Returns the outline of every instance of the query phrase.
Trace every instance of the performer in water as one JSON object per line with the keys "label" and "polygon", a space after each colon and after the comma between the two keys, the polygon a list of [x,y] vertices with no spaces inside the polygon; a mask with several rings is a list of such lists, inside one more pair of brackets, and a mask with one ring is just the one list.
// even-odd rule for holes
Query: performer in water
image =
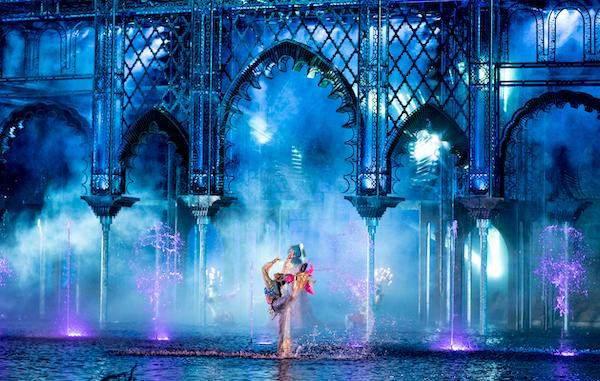
{"label": "performer in water", "polygon": [[270,307],[270,312],[279,318],[279,330],[278,353],[279,357],[292,357],[292,350],[290,322],[291,305],[302,290],[313,293],[310,277],[312,277],[313,267],[308,268],[308,264],[302,264],[298,272],[294,274],[289,273],[295,253],[291,247],[288,252],[288,256],[283,266],[282,272],[275,273],[273,278],[270,277],[269,272],[272,267],[281,259],[278,257],[267,263],[263,266],[262,273],[265,286],[265,294],[266,300]]}

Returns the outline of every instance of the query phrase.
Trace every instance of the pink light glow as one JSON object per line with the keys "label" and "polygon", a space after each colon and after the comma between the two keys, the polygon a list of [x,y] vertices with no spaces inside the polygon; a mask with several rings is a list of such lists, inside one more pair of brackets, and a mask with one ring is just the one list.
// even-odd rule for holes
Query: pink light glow
{"label": "pink light glow", "polygon": [[551,285],[557,290],[555,302],[555,308],[559,313],[561,317],[569,314],[567,299],[567,293],[587,295],[587,290],[584,285],[586,270],[584,265],[587,255],[590,250],[584,240],[583,234],[574,228],[552,225],[545,228],[540,237],[541,244],[544,249],[542,258],[535,272],[542,280]]}
{"label": "pink light glow", "polygon": [[76,337],[86,337],[87,335],[84,331],[79,328],[68,328],[66,332],[66,336],[75,338]]}
{"label": "pink light glow", "polygon": [[447,336],[441,337],[439,341],[432,346],[433,350],[444,351],[453,351],[460,352],[473,351],[477,349],[464,334],[458,334],[455,331],[454,334],[447,334]]}

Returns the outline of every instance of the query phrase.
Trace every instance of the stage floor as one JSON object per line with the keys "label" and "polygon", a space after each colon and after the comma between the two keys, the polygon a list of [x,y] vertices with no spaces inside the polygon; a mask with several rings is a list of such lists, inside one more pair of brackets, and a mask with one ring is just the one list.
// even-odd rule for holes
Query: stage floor
{"label": "stage floor", "polygon": [[315,336],[307,335],[300,339],[303,345],[294,359],[279,359],[274,356],[276,338],[269,332],[256,334],[251,344],[248,335],[233,332],[182,335],[166,341],[139,339],[130,332],[110,332],[103,338],[54,338],[14,336],[5,332],[0,339],[0,380],[100,380],[108,376],[122,374],[121,380],[127,380],[130,374],[137,380],[392,380],[600,380],[600,335],[587,333],[569,341],[578,354],[574,356],[561,356],[556,353],[557,339],[553,334],[543,339],[539,334],[490,337],[484,341],[473,339],[471,351],[446,351],[434,348],[434,341],[441,336],[435,332],[420,334],[396,333],[393,337],[377,338],[368,348],[346,338],[336,339],[332,333]]}

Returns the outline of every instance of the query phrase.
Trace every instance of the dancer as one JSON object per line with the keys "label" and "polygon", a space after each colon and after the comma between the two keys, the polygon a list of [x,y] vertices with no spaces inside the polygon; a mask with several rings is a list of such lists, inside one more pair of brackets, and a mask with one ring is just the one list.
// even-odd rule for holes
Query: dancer
{"label": "dancer", "polygon": [[[263,266],[262,273],[265,286],[264,290],[265,294],[266,300],[270,307],[270,313],[274,316],[278,316],[279,320],[279,330],[278,353],[279,357],[292,357],[291,345],[290,320],[290,312],[291,304],[302,290],[313,293],[310,277],[312,276],[313,267],[308,268],[308,264],[303,264],[300,269],[296,274],[289,274],[291,263],[295,253],[291,248],[288,252],[288,256],[283,266],[282,272],[274,274],[274,278],[270,278],[269,271],[281,258],[277,257]],[[286,284],[291,284],[291,287],[287,287]]]}

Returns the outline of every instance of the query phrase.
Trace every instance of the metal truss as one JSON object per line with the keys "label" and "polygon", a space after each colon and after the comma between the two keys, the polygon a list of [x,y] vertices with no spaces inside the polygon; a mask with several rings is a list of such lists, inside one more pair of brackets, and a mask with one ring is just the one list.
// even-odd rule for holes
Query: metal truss
{"label": "metal truss", "polygon": [[192,26],[189,14],[166,14],[158,15],[129,17],[124,20],[123,47],[124,51],[123,70],[123,89],[124,95],[123,104],[124,112],[123,116],[124,130],[127,130],[136,119],[153,107],[160,106],[172,113],[178,120],[186,121],[191,112],[191,96],[190,75],[192,63],[190,54]]}
{"label": "metal truss", "polygon": [[[497,118],[500,86],[599,86],[600,78],[549,78],[513,80],[503,78],[500,70],[530,68],[532,64],[557,71],[576,66],[597,67],[600,42],[600,17],[578,2],[551,2],[544,10],[516,1],[497,4],[491,10],[474,1],[464,5],[458,2],[344,1],[324,4],[307,1],[181,0],[134,1],[130,0],[77,1],[67,0],[38,0],[34,1],[0,1],[0,25],[4,34],[16,27],[27,37],[26,73],[20,78],[0,78],[3,86],[33,79],[82,79],[73,70],[73,48],[61,60],[62,74],[43,78],[36,74],[39,31],[60,26],[62,44],[84,25],[93,25],[97,32],[94,84],[94,135],[93,192],[102,193],[118,192],[121,187],[115,155],[124,135],[145,112],[156,107],[166,111],[186,129],[190,139],[190,183],[192,193],[228,193],[227,151],[231,148],[221,102],[236,80],[260,54],[281,41],[290,40],[304,45],[331,64],[348,83],[357,101],[357,115],[354,119],[353,138],[347,142],[352,148],[352,173],[345,174],[350,184],[349,192],[379,192],[388,161],[383,150],[391,136],[402,130],[406,119],[424,105],[431,104],[441,109],[470,135],[472,149],[477,146],[480,168],[475,168],[474,156],[470,162],[471,180],[490,182],[489,176],[497,172],[494,161],[499,131]],[[556,62],[556,17],[566,8],[579,10],[583,20],[583,62],[570,64]],[[537,24],[536,63],[506,63],[511,14],[529,11]],[[500,16],[498,27],[491,21]]]}

